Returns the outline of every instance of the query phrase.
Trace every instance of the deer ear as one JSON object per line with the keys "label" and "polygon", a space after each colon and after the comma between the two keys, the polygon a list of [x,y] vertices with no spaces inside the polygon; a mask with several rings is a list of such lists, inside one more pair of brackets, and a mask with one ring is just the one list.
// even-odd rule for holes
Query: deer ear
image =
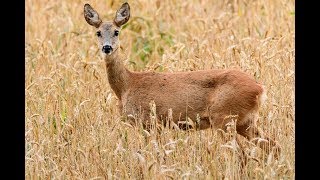
{"label": "deer ear", "polygon": [[102,22],[102,21],[99,17],[98,13],[88,4],[85,4],[84,7],[84,15],[85,19],[87,22],[89,24],[97,28],[99,27]]}
{"label": "deer ear", "polygon": [[128,3],[127,2],[123,4],[122,5],[118,11],[117,10],[116,15],[114,19],[114,23],[119,27],[126,23],[129,20],[130,16],[130,7]]}

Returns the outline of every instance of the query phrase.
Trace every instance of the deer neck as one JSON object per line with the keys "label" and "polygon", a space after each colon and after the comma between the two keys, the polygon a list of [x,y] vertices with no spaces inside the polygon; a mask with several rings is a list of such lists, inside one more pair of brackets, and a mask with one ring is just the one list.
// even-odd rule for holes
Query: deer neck
{"label": "deer neck", "polygon": [[130,71],[126,69],[123,63],[125,59],[124,57],[120,56],[118,50],[114,51],[111,55],[105,56],[106,67],[107,71],[108,79],[110,85],[112,89],[115,93],[117,97],[121,100],[122,95],[127,91],[129,82],[130,80]]}

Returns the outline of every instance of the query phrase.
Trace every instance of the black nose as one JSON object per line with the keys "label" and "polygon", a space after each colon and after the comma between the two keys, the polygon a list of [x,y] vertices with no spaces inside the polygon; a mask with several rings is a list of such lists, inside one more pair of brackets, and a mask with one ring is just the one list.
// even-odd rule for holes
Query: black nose
{"label": "black nose", "polygon": [[108,54],[109,53],[112,51],[112,47],[110,45],[106,45],[104,46],[103,46],[102,50],[103,52]]}

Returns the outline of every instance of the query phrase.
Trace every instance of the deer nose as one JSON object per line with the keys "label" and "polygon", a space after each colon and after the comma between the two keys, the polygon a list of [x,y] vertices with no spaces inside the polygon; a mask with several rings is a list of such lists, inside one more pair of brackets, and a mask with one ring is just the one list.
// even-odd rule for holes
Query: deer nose
{"label": "deer nose", "polygon": [[102,51],[107,54],[109,53],[113,50],[111,46],[109,45],[105,45],[104,47],[103,45]]}

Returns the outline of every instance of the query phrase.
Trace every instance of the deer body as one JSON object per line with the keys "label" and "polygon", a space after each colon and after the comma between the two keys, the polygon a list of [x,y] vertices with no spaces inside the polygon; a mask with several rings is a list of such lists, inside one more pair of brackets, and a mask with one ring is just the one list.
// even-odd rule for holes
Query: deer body
{"label": "deer body", "polygon": [[199,129],[204,129],[212,126],[218,128],[224,128],[228,121],[224,121],[224,117],[230,115],[238,115],[238,125],[249,123],[254,119],[247,118],[248,114],[253,113],[257,113],[259,102],[263,89],[255,80],[245,73],[235,69],[229,70],[206,70],[187,72],[166,73],[146,72],[132,72],[126,69],[122,63],[117,51],[113,55],[106,57],[108,78],[111,87],[120,101],[120,110],[127,115],[134,115],[142,112],[146,124],[148,120],[150,112],[150,102],[155,102],[158,119],[164,120],[168,115],[168,110],[172,109],[172,120],[176,123],[179,121],[185,121],[187,117],[195,120],[198,115],[200,119]]}
{"label": "deer body", "polygon": [[[171,120],[176,123],[179,121],[183,121],[189,118],[197,122],[197,129],[205,129],[211,127],[225,129],[227,123],[231,121],[225,117],[229,115],[237,115],[237,132],[250,140],[256,137],[261,137],[264,135],[255,127],[254,122],[257,118],[259,106],[261,103],[261,98],[264,92],[263,87],[247,74],[241,71],[233,69],[225,70],[205,70],[189,72],[162,73],[152,72],[132,72],[125,68],[123,64],[124,59],[119,55],[119,40],[118,36],[122,25],[126,23],[130,17],[130,8],[128,3],[124,3],[117,12],[113,21],[104,22],[100,19],[98,14],[89,4],[85,4],[84,9],[84,15],[87,23],[97,28],[97,34],[100,48],[105,59],[109,83],[119,100],[121,112],[129,117],[140,114],[144,125],[148,125],[150,118],[150,103],[154,101],[156,108],[157,120],[164,121],[168,118],[170,108],[172,115]],[[276,145],[274,141],[265,136],[265,138],[270,142],[258,144],[263,148],[267,145]]]}
{"label": "deer body", "polygon": [[[208,128],[210,124],[218,128],[223,128],[226,122],[223,122],[223,118],[228,115],[233,114],[239,115],[239,125],[245,115],[257,107],[258,103],[258,97],[262,91],[261,87],[256,84],[252,79],[245,79],[248,77],[237,70],[219,71],[210,70],[206,71],[187,72],[175,73],[143,73],[139,74],[135,73],[132,74],[132,83],[134,86],[130,87],[122,99],[122,103],[128,113],[139,112],[139,108],[146,111],[148,116],[150,108],[149,102],[154,101],[156,105],[158,119],[165,118],[168,114],[168,109],[172,109],[172,120],[176,123],[179,121],[185,121],[187,116],[195,121],[198,114],[200,117],[200,129]],[[244,87],[236,83],[234,83],[241,79],[245,81],[242,85],[251,87]],[[251,89],[252,85],[256,87]]]}

